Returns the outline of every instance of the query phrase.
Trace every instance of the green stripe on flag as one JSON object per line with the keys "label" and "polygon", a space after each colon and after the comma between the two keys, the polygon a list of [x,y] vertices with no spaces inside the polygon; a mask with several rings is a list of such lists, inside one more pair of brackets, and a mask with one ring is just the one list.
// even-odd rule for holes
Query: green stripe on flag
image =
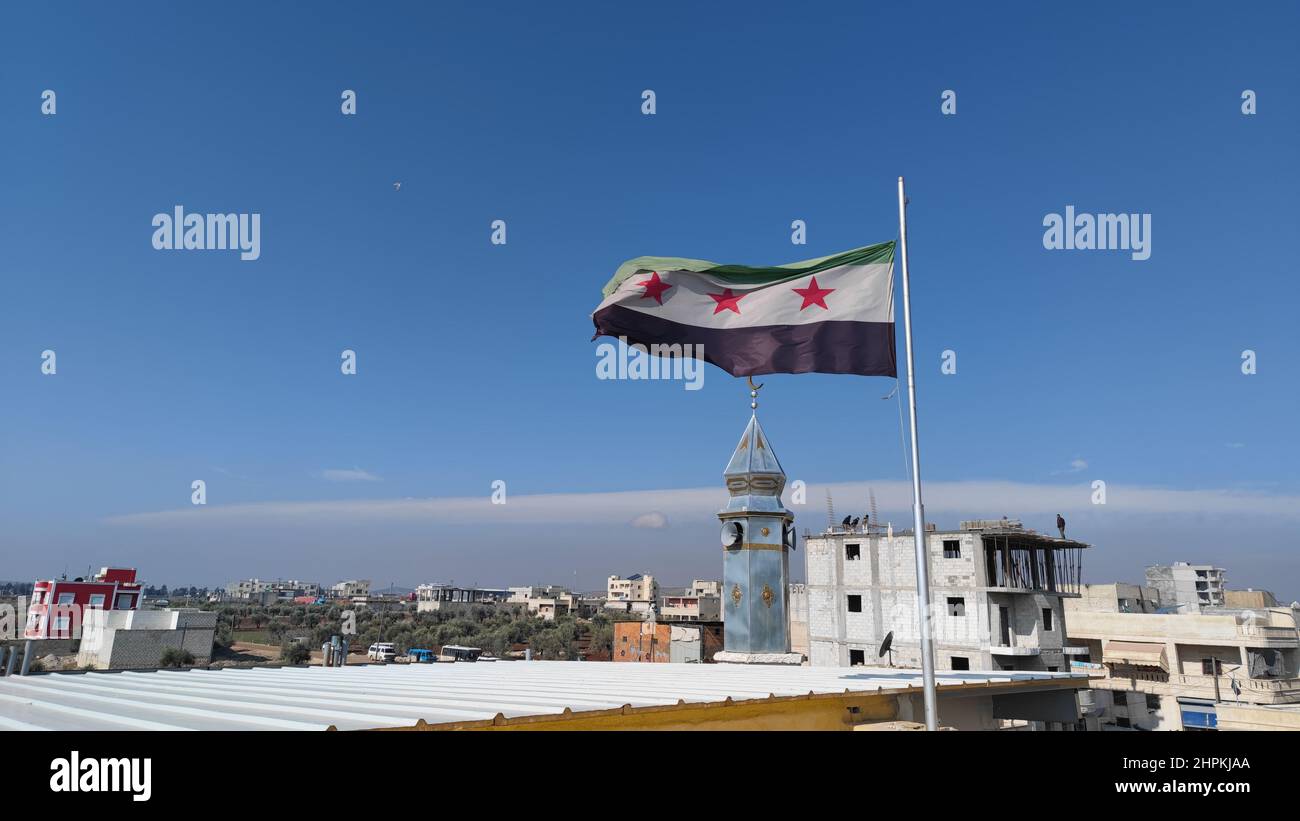
{"label": "green stripe on flag", "polygon": [[724,265],[705,260],[667,257],[638,257],[622,264],[603,290],[603,295],[609,297],[626,278],[648,271],[688,271],[705,273],[731,283],[751,285],[771,284],[796,279],[840,266],[889,263],[893,261],[895,241],[858,248],[833,255],[773,267],[756,267],[730,264]]}

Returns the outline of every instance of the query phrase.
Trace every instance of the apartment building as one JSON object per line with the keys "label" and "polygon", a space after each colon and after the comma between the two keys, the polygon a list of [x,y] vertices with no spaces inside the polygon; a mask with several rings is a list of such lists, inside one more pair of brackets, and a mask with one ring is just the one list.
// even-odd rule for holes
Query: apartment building
{"label": "apartment building", "polygon": [[658,607],[659,587],[653,576],[639,573],[625,578],[613,575],[608,577],[606,594],[605,609],[635,614],[645,617],[654,615]]}
{"label": "apartment building", "polygon": [[658,585],[653,576],[639,573],[625,578],[613,575],[608,578],[606,595],[608,601],[654,601],[658,594]]}
{"label": "apartment building", "polygon": [[[1088,651],[1066,641],[1064,600],[1079,595],[1082,555],[1088,544],[1038,533],[1011,519],[964,521],[957,530],[928,532],[924,538],[928,550],[936,669],[941,670],[1010,670],[1069,671],[1071,657]],[[831,528],[820,534],[805,534],[806,585],[809,653],[812,666],[844,666],[884,664],[891,659],[877,657],[884,637],[892,633],[892,663],[908,667],[920,667],[914,539],[910,532],[867,533],[859,529]]]}
{"label": "apartment building", "polygon": [[721,580],[707,580],[695,579],[687,589],[688,595],[701,596],[710,596],[721,597],[722,593],[722,584]]}
{"label": "apartment building", "polygon": [[659,599],[659,618],[666,621],[722,621],[721,596],[721,581],[703,580],[696,579],[685,589],[665,592]]}
{"label": "apartment building", "polygon": [[505,604],[526,607],[529,613],[548,621],[552,621],[559,615],[578,612],[578,597],[566,588],[551,585],[541,586],[513,587],[509,588],[509,597],[505,600]]}
{"label": "apartment building", "polygon": [[34,582],[23,635],[27,639],[75,639],[80,633],[83,618],[88,611],[134,611],[141,606],[143,599],[142,587],[133,568],[104,567],[92,578],[78,577],[74,579],[38,580]]}
{"label": "apartment building", "polygon": [[330,588],[330,594],[335,598],[343,599],[364,598],[369,597],[371,592],[371,580],[348,580],[339,582]]}
{"label": "apartment building", "polygon": [[1233,610],[1224,608],[1200,612],[1108,612],[1076,609],[1073,601],[1067,603],[1066,623],[1069,644],[1086,647],[1086,655],[1076,657],[1075,669],[1088,670],[1095,703],[1085,718],[1102,729],[1175,730],[1214,730],[1218,723],[1218,706],[1225,702],[1269,706],[1300,703],[1300,637],[1291,608]]}

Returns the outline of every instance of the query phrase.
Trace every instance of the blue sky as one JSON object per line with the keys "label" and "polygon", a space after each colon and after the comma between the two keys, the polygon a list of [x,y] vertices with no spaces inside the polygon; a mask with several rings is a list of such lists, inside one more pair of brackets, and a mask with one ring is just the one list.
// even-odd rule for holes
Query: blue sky
{"label": "blue sky", "polygon": [[[1300,511],[1294,194],[1300,181],[1299,13],[1293,3],[1169,10],[1100,3],[1079,14],[1028,3],[1001,8],[758,4],[322,4],[310,13],[273,4],[226,3],[216,12],[146,4],[15,8],[0,35],[0,276],[0,578],[28,579],[101,564],[133,564],[154,582],[215,584],[250,575],[519,584],[539,581],[598,586],[608,573],[652,572],[672,584],[718,573],[714,511],[722,502],[720,472],[747,419],[744,384],[711,367],[701,392],[674,383],[597,381],[589,316],[603,284],[621,261],[644,253],[774,265],[895,238],[895,177],[907,175],[924,479],[949,485],[930,517],[945,527],[968,515],[1017,516],[1044,530],[1064,507],[1074,536],[1094,543],[1088,580],[1138,579],[1144,563],[1182,559],[1225,565],[1231,582],[1300,597],[1294,533]],[[837,508],[865,508],[864,487],[879,487],[885,515],[906,519],[906,477],[888,379],[804,375],[767,377],[761,416],[789,474],[814,486],[800,526],[825,524],[823,484],[838,483]],[[179,204],[196,211],[261,213],[261,259],[243,263],[235,253],[153,250],[151,218]],[[1152,254],[1044,250],[1042,219],[1070,205],[1081,211],[1151,213]],[[517,504],[475,508],[500,478]],[[716,488],[686,500],[609,493]],[[631,527],[639,509],[666,513],[664,528]],[[1089,505],[1089,483],[1100,478],[1110,488],[1106,507]],[[338,373],[342,349],[358,351],[358,375]],[[192,480],[207,481],[207,508],[189,505]],[[357,90],[358,115],[340,114],[341,90]],[[807,246],[790,244],[791,220],[808,222]],[[958,352],[958,374],[939,374],[942,350]],[[508,244],[488,242],[493,219],[507,220]],[[57,91],[57,115],[41,116],[41,90]],[[40,352],[57,351],[58,375],[41,375]],[[1240,113],[1242,89],[1258,93],[1258,115]],[[940,114],[942,90],[957,91],[957,116]],[[1258,374],[1241,374],[1241,351],[1257,351]],[[641,90],[657,92],[657,114],[641,115]],[[454,500],[403,512],[396,499]]]}

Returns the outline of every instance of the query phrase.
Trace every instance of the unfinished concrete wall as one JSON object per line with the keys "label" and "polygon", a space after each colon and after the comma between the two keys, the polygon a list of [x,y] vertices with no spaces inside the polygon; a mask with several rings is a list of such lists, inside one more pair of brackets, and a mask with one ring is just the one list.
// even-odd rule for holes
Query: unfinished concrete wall
{"label": "unfinished concrete wall", "polygon": [[192,610],[149,610],[145,611],[101,611],[87,619],[78,656],[78,666],[100,669],[145,669],[158,667],[163,653],[168,647],[187,651],[193,656],[196,664],[205,664],[210,661],[217,618],[216,612]]}
{"label": "unfinished concrete wall", "polygon": [[808,657],[810,653],[808,615],[809,609],[807,588],[804,583],[789,584],[789,610],[791,651]]}

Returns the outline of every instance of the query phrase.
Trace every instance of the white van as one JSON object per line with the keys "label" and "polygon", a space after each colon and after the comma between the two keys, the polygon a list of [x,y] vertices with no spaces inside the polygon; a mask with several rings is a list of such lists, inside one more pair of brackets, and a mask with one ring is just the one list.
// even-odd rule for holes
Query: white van
{"label": "white van", "polygon": [[396,658],[397,653],[393,643],[380,642],[373,644],[369,647],[368,654],[369,659],[373,661],[388,662],[393,662]]}

